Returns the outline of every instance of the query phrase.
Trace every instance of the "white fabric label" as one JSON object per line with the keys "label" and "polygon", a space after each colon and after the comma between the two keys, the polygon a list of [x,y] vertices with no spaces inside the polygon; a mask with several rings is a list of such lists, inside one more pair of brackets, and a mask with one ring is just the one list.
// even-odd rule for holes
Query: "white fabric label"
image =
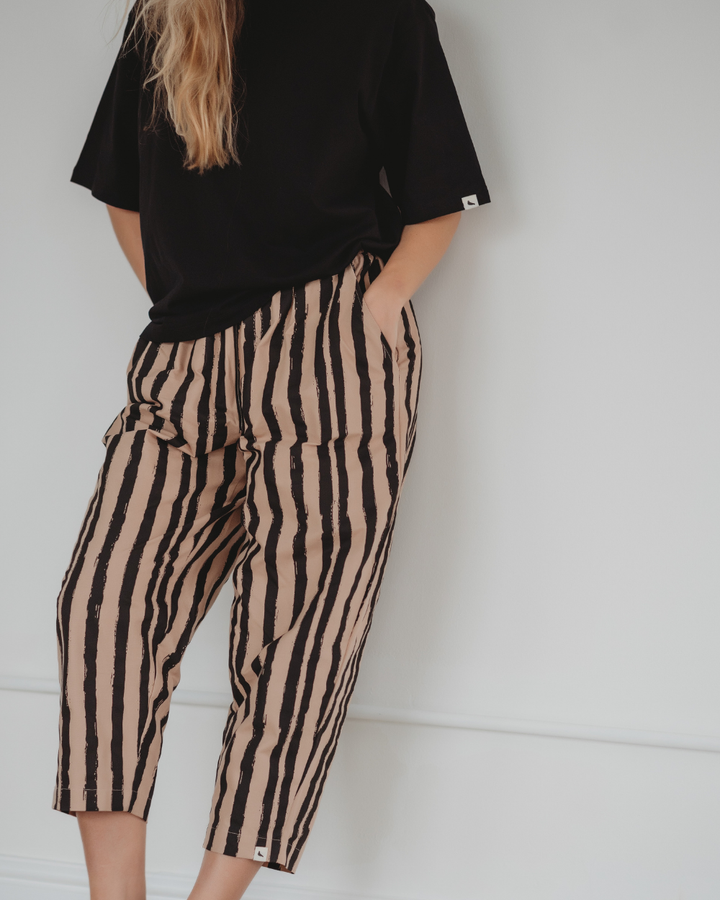
{"label": "white fabric label", "polygon": [[253,860],[258,861],[267,861],[268,857],[268,847],[256,847],[254,853]]}
{"label": "white fabric label", "polygon": [[479,207],[479,203],[478,198],[476,194],[468,196],[461,198],[465,209],[471,209]]}

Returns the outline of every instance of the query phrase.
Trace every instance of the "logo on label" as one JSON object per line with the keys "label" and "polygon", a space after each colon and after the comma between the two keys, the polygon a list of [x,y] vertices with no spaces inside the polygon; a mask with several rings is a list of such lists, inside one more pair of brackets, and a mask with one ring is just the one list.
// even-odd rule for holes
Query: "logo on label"
{"label": "logo on label", "polygon": [[478,198],[476,194],[468,196],[461,198],[465,209],[471,209],[479,207],[479,202]]}
{"label": "logo on label", "polygon": [[254,853],[253,859],[256,861],[267,861],[268,857],[268,851],[267,847],[256,847]]}

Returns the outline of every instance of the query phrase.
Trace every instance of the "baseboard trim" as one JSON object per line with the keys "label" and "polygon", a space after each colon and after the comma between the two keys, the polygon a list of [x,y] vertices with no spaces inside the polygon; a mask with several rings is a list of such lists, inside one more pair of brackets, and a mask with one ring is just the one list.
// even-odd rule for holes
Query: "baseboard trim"
{"label": "baseboard trim", "polygon": [[[13,885],[22,889],[22,896],[40,900],[62,900],[71,890],[73,898],[81,896],[89,897],[86,871],[84,865],[59,861],[0,855],[0,897],[12,897],[8,891]],[[292,885],[293,875],[277,875],[277,883],[272,885],[253,883],[245,894],[246,900],[392,900],[381,896],[330,891],[323,889],[296,888]],[[193,876],[165,873],[149,872],[147,876],[147,900],[185,900],[189,894],[194,881]]]}
{"label": "baseboard trim", "polygon": [[[394,724],[408,726],[457,729],[621,744],[681,750],[720,753],[720,736],[692,734],[553,722],[500,717],[464,715],[417,710],[351,704],[347,715],[351,720]],[[0,690],[58,694],[59,689],[56,681],[49,679],[9,676],[0,676]],[[227,708],[230,702],[230,695],[220,692],[200,692],[178,688],[173,695],[173,702],[182,705]]]}

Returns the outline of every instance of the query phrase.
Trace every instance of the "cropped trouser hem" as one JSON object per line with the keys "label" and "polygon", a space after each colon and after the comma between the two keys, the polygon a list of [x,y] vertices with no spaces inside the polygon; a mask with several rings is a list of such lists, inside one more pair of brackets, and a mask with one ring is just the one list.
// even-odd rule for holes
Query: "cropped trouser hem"
{"label": "cropped trouser hem", "polygon": [[228,855],[225,850],[226,843],[229,838],[237,849],[231,855],[241,858],[252,859],[263,862],[266,867],[292,874],[297,870],[304,847],[300,847],[297,854],[293,853],[293,848],[288,846],[287,842],[280,839],[266,839],[244,833],[229,831],[224,835],[206,836],[203,845],[204,849],[224,855]]}
{"label": "cropped trouser hem", "polygon": [[147,811],[138,807],[137,798],[137,792],[133,792],[128,798],[122,790],[104,789],[63,789],[55,793],[52,805],[54,810],[73,815],[78,812],[91,811],[122,811],[131,813],[147,821]]}

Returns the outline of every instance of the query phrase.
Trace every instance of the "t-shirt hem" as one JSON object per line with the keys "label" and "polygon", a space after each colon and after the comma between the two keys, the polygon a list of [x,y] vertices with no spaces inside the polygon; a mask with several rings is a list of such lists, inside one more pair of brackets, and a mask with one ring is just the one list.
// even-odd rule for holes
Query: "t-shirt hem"
{"label": "t-shirt hem", "polygon": [[[235,325],[240,325],[264,306],[270,303],[275,295],[284,290],[290,290],[301,285],[296,283],[277,286],[273,288],[258,292],[255,296],[245,297],[221,311],[200,316],[183,317],[181,321],[150,321],[139,337],[157,343],[188,341],[208,337]],[[386,263],[394,248],[353,244],[345,254],[339,258],[332,272],[324,272],[306,280],[303,284],[324,278],[333,277],[346,269],[359,252],[368,252]]]}
{"label": "t-shirt hem", "polygon": [[155,343],[189,341],[211,336],[234,325],[239,325],[272,300],[276,291],[261,294],[251,300],[243,299],[241,309],[233,308],[222,314],[207,315],[200,319],[196,318],[190,319],[185,317],[181,323],[151,321],[139,336]]}

